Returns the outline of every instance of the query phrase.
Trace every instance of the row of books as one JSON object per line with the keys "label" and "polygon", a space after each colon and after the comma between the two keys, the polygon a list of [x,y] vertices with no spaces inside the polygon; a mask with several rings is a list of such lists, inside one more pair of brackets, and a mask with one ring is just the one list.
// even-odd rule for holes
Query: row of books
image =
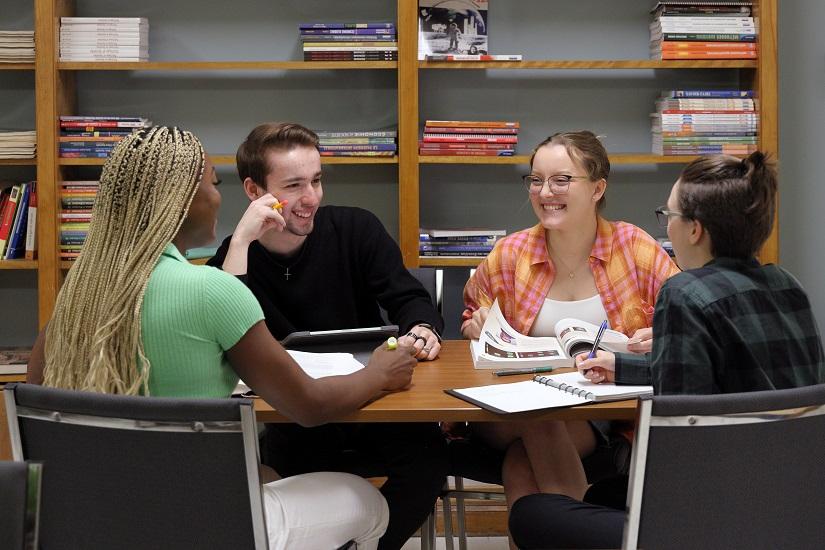
{"label": "row of books", "polygon": [[319,148],[321,156],[345,157],[358,156],[395,156],[398,150],[397,141],[397,129],[389,130],[357,131],[321,131],[317,132],[319,139]]}
{"label": "row of books", "polygon": [[0,347],[0,375],[23,374],[27,373],[27,365],[30,359],[31,352],[31,348],[15,347]]}
{"label": "row of books", "polygon": [[80,250],[85,242],[88,232],[94,203],[99,187],[99,182],[94,180],[75,180],[62,182],[60,191],[59,238],[60,258],[64,260],[74,260],[79,256]]}
{"label": "row of books", "polygon": [[36,157],[36,132],[33,130],[0,130],[0,159],[31,159]]}
{"label": "row of books", "polygon": [[388,61],[397,60],[397,35],[394,23],[388,22],[361,23],[355,22],[332,23],[303,23],[298,26],[302,45],[304,61]]}
{"label": "row of books", "polygon": [[13,185],[4,189],[0,194],[0,259],[9,260],[24,258],[29,259],[36,259],[36,210],[37,206],[36,189],[36,182],[28,182]]}
{"label": "row of books", "polygon": [[138,129],[151,126],[151,120],[141,117],[94,116],[81,115],[77,116],[60,116],[59,156],[63,158],[107,158],[117,143],[127,135]]}
{"label": "row of books", "polygon": [[650,25],[650,54],[653,59],[671,60],[682,59],[755,59],[757,55],[757,29],[752,12],[752,3],[748,1],[710,2],[689,2],[674,0],[659,2],[653,10],[653,19]]}
{"label": "row of books", "polygon": [[759,114],[753,90],[681,90],[663,92],[656,104],[656,112],[651,114],[652,122],[652,150],[655,155],[694,155],[717,154],[745,155],[757,150]]}
{"label": "row of books", "polygon": [[149,45],[148,38],[149,24],[148,19],[136,17],[61,17],[60,32],[60,48],[59,52],[61,61],[125,61],[130,62],[149,61]]}
{"label": "row of books", "polygon": [[502,229],[420,229],[419,238],[419,252],[420,256],[441,257],[485,257],[493,248],[498,239],[506,235],[506,231]]}
{"label": "row of books", "polygon": [[419,144],[419,155],[424,156],[514,156],[518,140],[519,122],[507,121],[470,121],[426,120],[423,134]]}
{"label": "row of books", "polygon": [[0,31],[0,63],[30,63],[35,61],[35,52],[34,31]]}

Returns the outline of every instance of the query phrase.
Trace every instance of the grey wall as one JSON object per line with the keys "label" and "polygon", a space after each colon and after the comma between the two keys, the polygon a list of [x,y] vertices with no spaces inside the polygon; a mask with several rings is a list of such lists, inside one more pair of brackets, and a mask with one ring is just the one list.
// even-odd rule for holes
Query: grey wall
{"label": "grey wall", "polygon": [[[395,71],[194,72],[190,74],[116,71],[78,73],[79,114],[142,114],[161,124],[176,124],[197,132],[212,154],[231,154],[252,126],[265,120],[295,120],[317,129],[365,129],[389,126],[397,120]],[[519,150],[526,155],[539,140],[558,130],[588,128],[601,135],[609,152],[645,152],[650,150],[649,114],[661,89],[738,86],[738,71],[635,70],[631,71],[429,71],[420,72],[420,122],[428,118],[507,119],[522,122]],[[153,60],[300,60],[297,24],[302,21],[362,19],[396,20],[394,0],[363,0],[356,3],[315,0],[211,2],[143,0],[139,3],[77,0],[77,15],[144,16],[150,18],[150,54]],[[812,163],[822,149],[824,41],[816,25],[825,19],[825,3],[814,0],[780,1],[780,107],[782,171],[781,254],[783,263],[798,275],[811,292],[819,318],[824,318],[825,294],[821,287],[822,255],[806,225],[818,215],[823,192]],[[526,59],[638,59],[647,57],[648,2],[636,0],[590,0],[548,2],[543,0],[494,0],[490,10],[491,53],[522,53]],[[533,224],[535,219],[517,180],[526,166],[423,165],[421,171],[421,225],[426,227],[493,226],[515,231]],[[325,203],[359,205],[376,212],[392,235],[397,236],[397,167],[390,165],[325,167]],[[607,217],[631,221],[659,236],[652,210],[664,201],[681,166],[614,166],[608,193]],[[14,316],[0,315],[0,345],[31,343],[36,325],[36,279],[33,273],[0,271],[0,308],[14,307]],[[33,126],[33,75],[4,71],[0,75],[0,127]],[[247,205],[233,169],[222,166],[219,176],[225,181],[219,235],[228,234]],[[466,268],[447,271],[446,318],[449,336],[455,337]],[[0,28],[31,28],[31,0],[3,0]],[[0,179],[32,179],[34,170],[0,167]],[[95,170],[76,170],[77,177],[95,176]]]}
{"label": "grey wall", "polygon": [[779,3],[779,84],[780,160],[780,258],[782,265],[795,274],[808,291],[821,329],[825,319],[825,242],[821,236],[825,193],[821,163],[825,149],[825,38],[821,28],[825,20],[825,3],[820,0],[785,0]]}

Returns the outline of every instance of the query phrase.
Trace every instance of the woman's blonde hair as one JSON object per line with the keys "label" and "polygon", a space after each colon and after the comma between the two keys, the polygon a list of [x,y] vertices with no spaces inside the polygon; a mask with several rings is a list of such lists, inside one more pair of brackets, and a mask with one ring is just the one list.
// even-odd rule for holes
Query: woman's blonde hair
{"label": "woman's blonde hair", "polygon": [[166,245],[175,237],[187,213],[203,174],[204,152],[200,141],[189,132],[167,127],[155,127],[133,133],[118,143],[103,167],[87,239],[58,296],[54,314],[46,332],[44,385],[90,391],[131,395],[148,392],[149,362],[144,353],[141,335],[141,309],[149,277]]}

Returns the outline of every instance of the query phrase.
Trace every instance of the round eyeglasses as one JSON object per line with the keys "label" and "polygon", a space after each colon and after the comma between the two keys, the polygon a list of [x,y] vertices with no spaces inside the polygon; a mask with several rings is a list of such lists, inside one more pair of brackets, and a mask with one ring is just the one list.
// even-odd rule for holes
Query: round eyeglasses
{"label": "round eyeglasses", "polygon": [[588,176],[554,175],[545,179],[531,174],[532,175],[525,175],[522,179],[526,187],[531,194],[539,194],[546,183],[549,187],[551,192],[556,195],[567,194],[571,181],[579,179],[589,180]]}

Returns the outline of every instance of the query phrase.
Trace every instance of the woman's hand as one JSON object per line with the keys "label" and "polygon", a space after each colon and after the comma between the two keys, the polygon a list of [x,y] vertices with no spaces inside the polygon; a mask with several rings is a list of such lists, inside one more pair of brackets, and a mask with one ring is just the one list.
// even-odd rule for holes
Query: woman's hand
{"label": "woman's hand", "polygon": [[581,374],[594,383],[611,382],[615,382],[615,356],[613,353],[599,350],[594,358],[588,359],[586,354],[580,354],[576,356],[576,366]]}
{"label": "woman's hand", "polygon": [[472,317],[462,325],[462,336],[467,339],[480,339],[481,330],[489,314],[489,308],[485,307],[481,307],[472,313]]}
{"label": "woman's hand", "polygon": [[652,328],[648,327],[646,328],[638,329],[627,343],[628,351],[639,354],[649,353],[652,349],[653,333]]}

